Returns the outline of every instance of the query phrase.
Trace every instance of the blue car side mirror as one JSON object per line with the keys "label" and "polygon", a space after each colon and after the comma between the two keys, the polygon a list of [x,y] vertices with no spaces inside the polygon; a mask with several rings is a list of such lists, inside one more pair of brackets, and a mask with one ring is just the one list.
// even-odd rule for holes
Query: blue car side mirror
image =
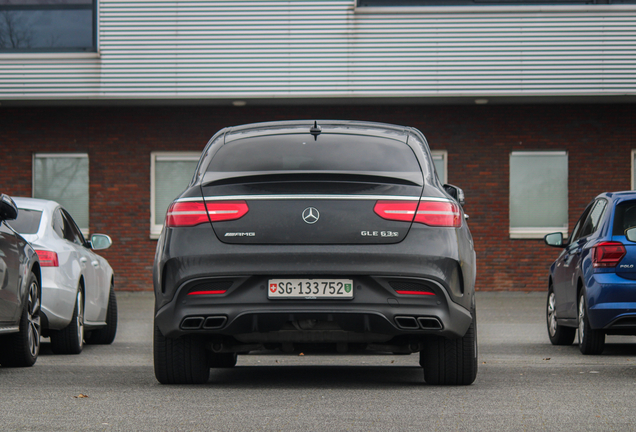
{"label": "blue car side mirror", "polygon": [[546,235],[544,238],[545,243],[550,246],[555,247],[564,247],[563,234],[560,232],[554,232],[556,233],[551,233]]}

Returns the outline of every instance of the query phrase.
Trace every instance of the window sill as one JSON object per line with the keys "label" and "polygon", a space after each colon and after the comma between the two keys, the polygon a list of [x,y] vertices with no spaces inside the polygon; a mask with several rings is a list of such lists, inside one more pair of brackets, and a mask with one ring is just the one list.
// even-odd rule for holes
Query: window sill
{"label": "window sill", "polygon": [[159,230],[152,228],[151,229],[149,237],[151,240],[155,240],[159,239],[160,235],[161,235],[162,227],[159,227]]}
{"label": "window sill", "polygon": [[96,59],[100,57],[100,52],[61,52],[59,53],[0,53],[0,60],[48,60],[50,59],[54,60],[77,59]]}
{"label": "window sill", "polygon": [[514,5],[490,6],[383,6],[356,6],[354,10],[356,14],[435,14],[462,13],[513,13],[517,12],[524,13],[562,13],[579,12],[583,13],[596,12],[631,12],[636,11],[636,4],[632,4],[626,5],[622,4],[618,5],[526,5],[522,6]]}
{"label": "window sill", "polygon": [[552,228],[546,227],[548,228],[510,228],[509,233],[510,239],[543,239],[545,235],[556,232],[561,232],[564,236],[564,238],[567,238],[568,232],[567,228],[552,227]]}

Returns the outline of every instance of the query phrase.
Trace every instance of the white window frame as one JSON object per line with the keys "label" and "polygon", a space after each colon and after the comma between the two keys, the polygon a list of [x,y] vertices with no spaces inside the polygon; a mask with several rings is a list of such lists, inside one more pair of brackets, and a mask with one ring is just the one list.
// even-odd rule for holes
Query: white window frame
{"label": "white window frame", "polygon": [[[541,239],[547,234],[555,232],[561,232],[566,239],[568,235],[569,224],[564,227],[542,227],[532,228],[528,227],[522,228],[512,228],[510,225],[510,207],[508,211],[509,221],[509,235],[511,239]],[[562,155],[566,156],[569,165],[569,159],[568,152],[555,150],[556,151],[512,151],[509,155],[509,159],[512,155],[525,156],[558,155]],[[569,184],[566,184],[567,192],[569,197]],[[509,192],[511,186],[509,182]]]}
{"label": "white window frame", "polygon": [[[35,167],[35,160],[38,158],[84,158],[88,159],[89,157],[88,153],[34,153],[32,159],[32,190],[31,194],[34,199],[35,197],[35,184],[36,180]],[[89,160],[88,175],[89,191],[87,204],[88,210],[88,217],[89,227],[79,227],[81,232],[87,240],[90,232],[89,226],[90,228],[90,162]]]}
{"label": "white window frame", "polygon": [[95,25],[95,45],[96,51],[86,52],[75,52],[71,51],[53,52],[18,52],[14,53],[8,52],[0,53],[0,61],[5,60],[18,60],[22,61],[27,60],[61,60],[94,59],[101,58],[100,44],[101,34],[100,30],[101,26],[100,13],[101,1],[97,0],[95,6],[95,11],[94,15]]}
{"label": "white window frame", "polygon": [[156,201],[155,195],[156,193],[156,175],[155,173],[157,161],[172,161],[176,162],[181,161],[199,161],[201,154],[200,152],[193,152],[175,151],[171,152],[161,151],[156,152],[151,152],[151,168],[150,173],[151,177],[150,194],[150,239],[158,239],[163,228],[164,220],[156,221],[155,207]]}
{"label": "white window frame", "polygon": [[636,167],[636,165],[634,159],[636,156],[636,149],[631,150],[631,173],[630,178],[631,176],[631,190],[636,190],[636,180],[634,171]]}
{"label": "white window frame", "polygon": [[444,169],[444,178],[443,178],[438,179],[443,183],[441,184],[447,184],[448,182],[448,152],[445,150],[431,150],[431,154],[433,158],[438,157],[442,157]]}

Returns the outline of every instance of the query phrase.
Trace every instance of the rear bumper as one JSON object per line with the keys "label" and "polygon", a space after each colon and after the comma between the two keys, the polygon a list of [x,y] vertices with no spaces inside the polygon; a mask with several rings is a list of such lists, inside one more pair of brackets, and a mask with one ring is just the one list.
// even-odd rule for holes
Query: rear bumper
{"label": "rear bumper", "polygon": [[[463,336],[470,326],[474,304],[475,258],[467,228],[427,231],[428,227],[423,226],[412,230],[404,241],[396,244],[352,245],[241,245],[220,243],[209,226],[187,229],[167,229],[159,240],[153,275],[156,299],[155,321],[164,336],[177,337],[187,334],[230,336],[243,341],[256,338],[262,341],[290,338],[325,340],[344,338],[341,342],[367,341],[380,342],[402,335],[423,336],[434,334],[451,338]],[[349,300],[299,299],[291,300],[267,299],[268,279],[291,278],[346,278],[354,280],[354,298]],[[428,285],[435,292],[434,296],[396,294],[390,283],[397,279]],[[217,280],[232,281],[225,293],[220,295],[187,295],[195,284],[212,283]],[[316,330],[296,331],[289,326],[300,321],[314,321],[318,322]]]}
{"label": "rear bumper", "polygon": [[[385,342],[399,335],[421,336],[433,334],[453,338],[463,336],[470,325],[472,318],[470,311],[451,300],[441,284],[431,280],[421,279],[429,286],[434,286],[435,296],[398,295],[391,288],[389,282],[397,280],[394,276],[371,277],[354,277],[354,299],[334,300],[300,299],[302,300],[267,299],[267,276],[256,276],[247,278],[236,278],[233,286],[223,295],[187,295],[194,285],[205,280],[185,283],[179,289],[175,299],[157,311],[154,321],[166,337],[178,337],[185,334],[199,334],[232,336],[244,342],[295,342],[307,342],[313,339],[334,342]],[[290,329],[290,323],[312,320],[319,323],[318,327],[304,331]],[[286,336],[271,334],[275,332],[283,332]]]}
{"label": "rear bumper", "polygon": [[611,273],[597,273],[591,278],[591,282],[587,288],[588,315],[591,326],[595,329],[603,329],[609,332],[636,334],[636,281],[623,278]]}

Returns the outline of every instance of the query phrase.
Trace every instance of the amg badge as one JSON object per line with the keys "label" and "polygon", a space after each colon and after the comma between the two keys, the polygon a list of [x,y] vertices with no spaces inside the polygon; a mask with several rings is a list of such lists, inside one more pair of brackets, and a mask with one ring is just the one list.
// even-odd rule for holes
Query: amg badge
{"label": "amg badge", "polygon": [[228,232],[223,236],[228,237],[254,237],[256,233],[252,232]]}

